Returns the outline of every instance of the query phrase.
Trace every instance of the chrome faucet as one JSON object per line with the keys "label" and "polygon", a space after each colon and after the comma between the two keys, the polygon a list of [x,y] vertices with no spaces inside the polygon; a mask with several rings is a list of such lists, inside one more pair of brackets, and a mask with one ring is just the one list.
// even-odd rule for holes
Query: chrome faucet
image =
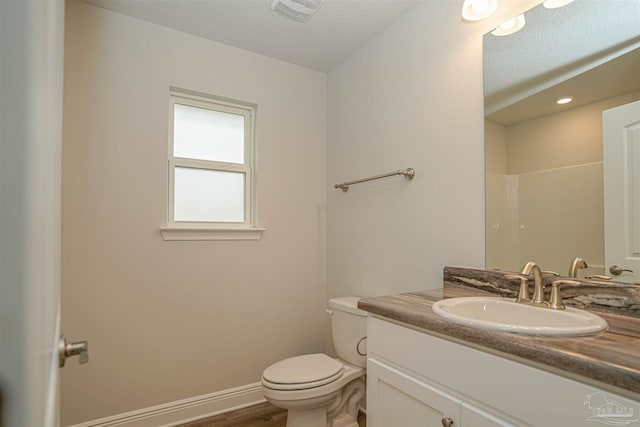
{"label": "chrome faucet", "polygon": [[521,275],[528,276],[533,272],[534,278],[534,292],[533,297],[529,304],[540,305],[548,306],[548,304],[544,299],[544,281],[541,269],[535,262],[529,261],[522,268],[520,272]]}
{"label": "chrome faucet", "polygon": [[574,258],[572,262],[569,270],[568,277],[577,278],[577,270],[579,269],[583,269],[588,268],[588,267],[587,263],[581,258],[578,257]]}

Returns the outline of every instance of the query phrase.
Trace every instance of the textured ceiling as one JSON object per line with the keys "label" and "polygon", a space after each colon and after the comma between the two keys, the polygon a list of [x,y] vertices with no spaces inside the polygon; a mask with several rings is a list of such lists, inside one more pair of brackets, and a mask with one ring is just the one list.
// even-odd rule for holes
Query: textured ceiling
{"label": "textured ceiling", "polygon": [[303,24],[286,19],[270,10],[271,0],[84,0],[89,3],[117,12],[198,36],[320,71],[328,71],[346,58],[376,34],[386,28],[400,15],[416,4],[419,0],[327,0],[309,22]]}
{"label": "textured ceiling", "polygon": [[[498,119],[507,122],[550,113],[548,99],[550,94],[563,91],[563,82],[640,46],[640,0],[576,0],[567,6],[551,10],[538,6],[525,13],[527,23],[523,30],[510,36],[498,37],[488,34],[484,36],[484,76],[485,110],[489,115],[515,103],[519,103],[519,112],[512,111]],[[448,1],[462,4],[463,0],[327,0],[309,22],[303,24],[286,19],[270,10],[271,0],[82,0],[107,9],[198,36],[323,72],[329,71],[419,2],[432,1]],[[631,85],[637,85],[638,76],[627,68],[637,65],[637,59],[626,60],[627,71],[619,69],[614,79],[609,73],[601,71],[592,74],[607,81],[605,85],[592,77],[579,79],[591,96],[590,102],[609,96],[603,91],[592,88],[611,88],[609,97],[620,91],[621,75],[636,79]],[[584,98],[571,106],[588,100]],[[510,5],[502,2],[501,7]],[[624,87],[634,87],[624,83]]]}
{"label": "textured ceiling", "polygon": [[[602,64],[628,51],[640,46],[640,0],[577,0],[563,8],[549,9],[539,6],[525,13],[527,23],[521,31],[509,36],[499,37],[488,34],[484,36],[484,79],[485,109],[490,113],[494,112]],[[592,81],[594,87],[600,83]],[[608,79],[607,74],[599,73]]]}
{"label": "textured ceiling", "polygon": [[[616,96],[640,90],[640,47],[577,76],[538,92],[491,114],[487,114],[486,118],[492,122],[501,124],[506,126],[534,118],[585,105]],[[556,98],[571,95],[576,99],[570,104],[560,106],[555,103]]]}

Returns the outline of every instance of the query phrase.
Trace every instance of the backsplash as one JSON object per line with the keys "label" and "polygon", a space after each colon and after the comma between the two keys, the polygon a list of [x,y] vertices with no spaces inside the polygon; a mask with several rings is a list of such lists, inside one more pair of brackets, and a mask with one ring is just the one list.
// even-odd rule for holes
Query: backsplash
{"label": "backsplash", "polygon": [[[583,283],[581,286],[562,288],[563,302],[568,306],[617,315],[640,317],[640,285],[608,281],[598,281],[575,278],[569,278]],[[504,276],[515,273],[496,270],[484,270],[468,268],[445,266],[444,271],[444,286],[446,290],[447,286],[473,288],[490,292],[505,297],[514,298],[518,295],[519,285],[518,280],[508,279]],[[544,275],[546,300],[550,296],[551,282],[567,277]],[[533,275],[529,281],[531,291],[533,288]]]}

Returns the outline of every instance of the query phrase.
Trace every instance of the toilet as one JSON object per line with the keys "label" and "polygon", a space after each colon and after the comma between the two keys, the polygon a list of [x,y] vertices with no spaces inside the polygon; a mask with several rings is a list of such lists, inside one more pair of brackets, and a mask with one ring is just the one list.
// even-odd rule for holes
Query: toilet
{"label": "toilet", "polygon": [[262,376],[262,391],[265,398],[274,405],[288,410],[286,427],[358,427],[357,418],[359,407],[364,401],[365,391],[364,377],[366,364],[366,312],[357,308],[358,297],[350,296],[330,299],[327,311],[331,316],[331,327],[334,346],[339,358],[333,358],[321,353],[298,356],[286,359],[276,363],[265,369]]}

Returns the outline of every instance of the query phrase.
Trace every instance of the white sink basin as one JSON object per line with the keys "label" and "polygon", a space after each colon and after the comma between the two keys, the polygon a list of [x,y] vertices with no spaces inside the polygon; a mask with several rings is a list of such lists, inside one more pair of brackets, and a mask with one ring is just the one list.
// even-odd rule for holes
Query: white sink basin
{"label": "white sink basin", "polygon": [[480,328],[536,335],[554,335],[569,336],[594,334],[606,330],[608,326],[607,322],[600,317],[587,311],[568,307],[564,310],[556,310],[516,303],[511,299],[492,297],[463,297],[446,299],[435,302],[432,308],[434,313],[453,322]]}

